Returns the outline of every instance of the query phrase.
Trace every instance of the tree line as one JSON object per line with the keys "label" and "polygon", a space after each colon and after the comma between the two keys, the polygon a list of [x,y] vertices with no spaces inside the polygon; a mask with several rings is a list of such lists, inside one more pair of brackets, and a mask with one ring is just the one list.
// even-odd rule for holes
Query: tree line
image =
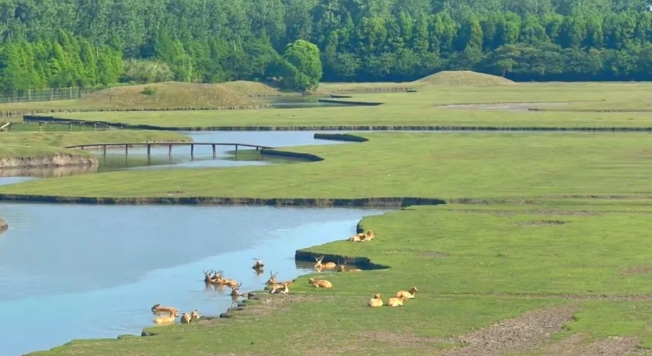
{"label": "tree line", "polygon": [[440,70],[472,70],[501,75],[517,80],[652,80],[652,16],[647,1],[635,0],[262,0],[0,0],[0,88],[7,90],[75,86],[87,87],[112,85],[121,82],[143,83],[168,80],[195,82],[219,82],[231,80],[277,80],[283,87],[309,91],[320,81],[409,81]]}

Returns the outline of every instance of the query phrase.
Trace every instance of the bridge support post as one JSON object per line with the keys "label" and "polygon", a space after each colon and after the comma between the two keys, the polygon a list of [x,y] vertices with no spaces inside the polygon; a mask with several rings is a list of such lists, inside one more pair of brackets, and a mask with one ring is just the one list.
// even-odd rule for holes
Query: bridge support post
{"label": "bridge support post", "polygon": [[147,152],[148,160],[151,154],[151,144],[148,144],[147,147]]}
{"label": "bridge support post", "polygon": [[191,157],[194,157],[194,144],[191,144]]}
{"label": "bridge support post", "polygon": [[128,145],[125,145],[125,157],[127,157],[128,153]]}
{"label": "bridge support post", "polygon": [[173,155],[172,154],[172,144],[170,144],[169,147],[169,156]]}
{"label": "bridge support post", "polygon": [[213,158],[217,157],[216,156],[216,146],[214,143],[212,146],[212,150]]}
{"label": "bridge support post", "polygon": [[235,154],[237,157],[238,151],[238,146],[236,143],[235,148]]}
{"label": "bridge support post", "polygon": [[104,157],[106,157],[107,151],[107,145],[103,145],[103,153]]}

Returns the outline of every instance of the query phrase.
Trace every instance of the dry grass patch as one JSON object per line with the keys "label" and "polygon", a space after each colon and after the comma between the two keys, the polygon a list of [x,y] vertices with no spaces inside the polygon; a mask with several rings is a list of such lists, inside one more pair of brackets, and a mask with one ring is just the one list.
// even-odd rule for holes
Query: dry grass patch
{"label": "dry grass patch", "polygon": [[649,274],[652,270],[652,266],[646,265],[640,265],[638,266],[633,266],[625,268],[621,271],[621,275],[624,276],[638,275]]}
{"label": "dry grass patch", "polygon": [[638,355],[648,355],[652,354],[646,350],[641,350],[638,346],[640,341],[635,337],[611,337],[588,343],[583,335],[576,334],[560,342],[550,345],[542,350],[541,355],[550,356],[615,356]]}
{"label": "dry grass patch", "polygon": [[502,77],[470,71],[443,71],[427,76],[416,81],[417,83],[431,85],[462,86],[482,86],[505,85],[515,84],[515,82]]}
{"label": "dry grass patch", "polygon": [[178,82],[165,82],[142,85],[115,87],[90,94],[81,100],[92,107],[121,108],[191,108],[199,107],[208,108],[254,105],[253,101],[239,92],[224,85],[184,83]]}

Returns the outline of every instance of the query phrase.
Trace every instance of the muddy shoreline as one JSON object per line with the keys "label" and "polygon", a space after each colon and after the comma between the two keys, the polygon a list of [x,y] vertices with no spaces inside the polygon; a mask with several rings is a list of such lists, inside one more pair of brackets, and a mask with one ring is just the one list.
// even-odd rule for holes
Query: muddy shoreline
{"label": "muddy shoreline", "polygon": [[99,165],[99,161],[97,157],[90,155],[82,155],[60,153],[50,155],[26,157],[12,157],[0,158],[0,170],[4,170],[11,169],[11,170],[29,168],[67,167],[96,167]]}

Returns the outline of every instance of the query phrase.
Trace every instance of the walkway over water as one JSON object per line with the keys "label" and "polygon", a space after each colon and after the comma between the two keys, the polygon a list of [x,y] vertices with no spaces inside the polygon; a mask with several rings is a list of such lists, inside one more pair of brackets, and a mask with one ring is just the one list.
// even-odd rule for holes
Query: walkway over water
{"label": "walkway over water", "polygon": [[237,154],[239,147],[247,147],[254,148],[258,151],[265,149],[274,149],[274,147],[260,145],[240,143],[201,142],[141,142],[139,143],[97,143],[77,145],[64,147],[70,149],[79,149],[83,150],[87,148],[102,148],[104,155],[106,155],[107,147],[120,147],[124,146],[125,150],[125,155],[128,155],[128,147],[140,146],[147,147],[147,155],[151,156],[151,146],[169,146],[169,155],[171,155],[173,146],[190,146],[191,150],[191,156],[194,156],[194,146],[212,146],[213,157],[216,155],[216,146],[235,146],[235,153]]}

